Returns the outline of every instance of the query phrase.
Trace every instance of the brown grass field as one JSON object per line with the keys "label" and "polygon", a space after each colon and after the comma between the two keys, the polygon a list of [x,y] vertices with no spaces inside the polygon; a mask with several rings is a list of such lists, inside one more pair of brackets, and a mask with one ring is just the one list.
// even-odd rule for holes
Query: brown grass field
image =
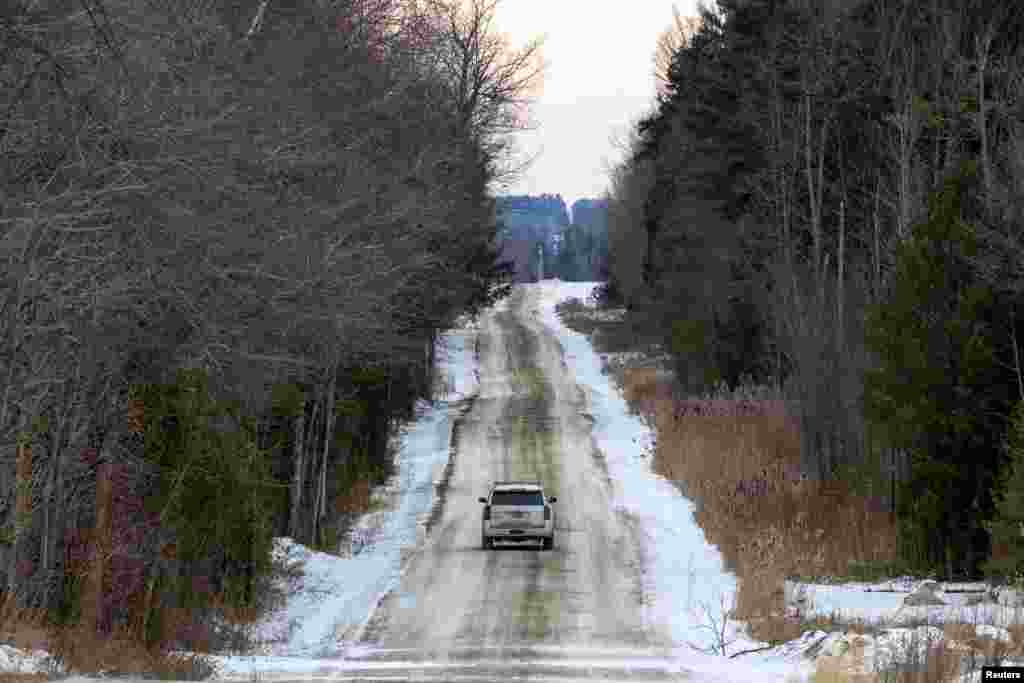
{"label": "brown grass field", "polygon": [[[624,369],[621,381],[626,400],[655,430],[654,470],[683,489],[697,505],[696,518],[710,542],[718,547],[728,567],[740,577],[736,616],[750,623],[753,637],[772,643],[799,635],[799,625],[786,617],[783,601],[783,580],[789,576],[843,576],[851,561],[891,561],[895,545],[895,530],[889,514],[873,510],[867,499],[852,495],[842,483],[807,480],[800,476],[800,429],[781,400],[748,394],[684,400],[673,398],[671,382],[650,368]],[[844,533],[829,533],[840,528]]]}

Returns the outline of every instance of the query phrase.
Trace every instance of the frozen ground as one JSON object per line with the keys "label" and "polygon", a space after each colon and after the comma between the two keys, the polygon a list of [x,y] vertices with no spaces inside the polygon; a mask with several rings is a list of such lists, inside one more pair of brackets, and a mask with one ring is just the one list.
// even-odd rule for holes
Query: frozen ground
{"label": "frozen ground", "polygon": [[[563,646],[541,643],[521,651],[480,652],[474,661],[460,661],[452,654],[439,661],[422,652],[391,650],[385,658],[372,659],[375,647],[363,641],[369,621],[382,599],[397,588],[426,545],[422,526],[437,501],[437,486],[450,455],[452,425],[480,389],[480,370],[473,350],[480,326],[468,324],[449,332],[440,352],[446,389],[439,401],[418,406],[418,419],[397,437],[398,467],[396,476],[377,494],[381,507],[359,522],[355,547],[339,549],[339,556],[313,552],[286,539],[278,539],[277,551],[304,565],[304,577],[294,587],[288,605],[259,627],[260,647],[252,655],[216,657],[220,678],[279,680],[326,677],[340,679],[377,668],[383,677],[414,673],[419,680],[439,680],[430,673],[440,667],[446,680],[459,679],[463,670],[515,669],[542,660],[564,677],[599,677],[600,671],[633,671],[629,679],[642,680],[646,666],[658,669],[656,680],[775,681],[805,680],[819,657],[843,658],[856,649],[862,651],[861,671],[886,664],[913,640],[937,636],[935,627],[892,628],[858,642],[844,634],[807,633],[799,640],[771,650],[729,658],[712,653],[720,641],[709,629],[708,613],[719,617],[731,599],[736,583],[694,522],[692,506],[640,456],[651,437],[649,428],[630,412],[586,338],[564,327],[553,310],[557,302],[573,296],[586,301],[595,283],[548,282],[525,286],[529,304],[522,309],[557,339],[566,370],[583,393],[595,445],[603,453],[614,511],[634,521],[644,568],[642,620],[649,630],[669,634],[669,648]],[[1013,611],[993,605],[967,606],[966,594],[946,593],[947,607],[903,607],[903,600],[914,585],[906,583],[786,587],[791,604],[802,598],[805,611],[900,623],[928,618],[934,624],[953,617],[969,622],[1007,624]],[[0,670],[31,670],[43,661],[0,647]],[[726,630],[727,654],[760,646],[745,639],[742,625],[729,623]],[[1009,637],[1003,628],[981,627],[981,636],[999,639]],[[517,555],[498,555],[506,564]]]}

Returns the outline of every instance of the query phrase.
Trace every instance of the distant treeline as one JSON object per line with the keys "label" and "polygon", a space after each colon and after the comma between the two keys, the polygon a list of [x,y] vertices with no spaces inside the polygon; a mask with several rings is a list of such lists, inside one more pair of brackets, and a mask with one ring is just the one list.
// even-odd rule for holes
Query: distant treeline
{"label": "distant treeline", "polygon": [[556,277],[568,281],[594,281],[604,279],[607,275],[607,201],[602,199],[580,199],[572,204],[572,222],[562,196],[544,194],[539,196],[503,196],[498,198],[497,210],[501,226],[502,257],[514,263],[516,282],[536,281],[539,276]]}

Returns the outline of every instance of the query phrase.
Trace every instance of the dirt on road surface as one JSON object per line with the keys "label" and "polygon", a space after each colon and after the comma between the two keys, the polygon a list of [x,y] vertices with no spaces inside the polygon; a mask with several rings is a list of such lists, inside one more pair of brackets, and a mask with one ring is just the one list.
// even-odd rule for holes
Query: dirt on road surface
{"label": "dirt on road surface", "polygon": [[[479,395],[459,425],[454,460],[443,504],[422,549],[410,560],[399,586],[382,600],[362,634],[360,656],[350,651],[342,678],[362,680],[567,680],[681,680],[686,677],[666,669],[671,639],[645,619],[644,562],[636,528],[628,516],[614,509],[602,453],[594,445],[585,395],[569,374],[555,333],[538,318],[536,289],[520,288],[510,299],[482,316],[479,335]],[[492,481],[509,479],[541,480],[549,495],[557,496],[555,549],[547,552],[533,546],[511,546],[488,551],[481,546],[482,497]]]}

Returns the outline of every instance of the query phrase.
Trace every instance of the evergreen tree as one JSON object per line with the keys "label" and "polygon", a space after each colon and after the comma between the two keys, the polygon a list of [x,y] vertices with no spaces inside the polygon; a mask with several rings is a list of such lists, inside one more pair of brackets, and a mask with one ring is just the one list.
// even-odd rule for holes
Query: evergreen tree
{"label": "evergreen tree", "polygon": [[993,544],[1005,549],[1005,556],[990,559],[985,564],[986,573],[997,576],[1010,577],[1019,582],[1024,578],[1024,400],[1016,405],[1006,440],[1006,447],[1009,463],[1001,479],[995,518],[985,526],[992,536]]}
{"label": "evergreen tree", "polygon": [[219,559],[220,573],[211,578],[222,587],[231,606],[252,606],[254,581],[269,570],[272,545],[273,494],[281,489],[274,486],[265,454],[256,447],[254,425],[239,414],[237,408],[213,400],[207,378],[202,371],[179,371],[175,384],[140,386],[137,390],[146,407],[145,459],[160,469],[160,484],[146,502],[148,510],[159,518],[162,526],[171,530],[176,541],[178,557],[185,567],[173,588],[183,606],[201,606],[208,596],[194,593],[191,582],[183,580],[210,558]]}
{"label": "evergreen tree", "polygon": [[888,300],[867,310],[866,345],[877,357],[877,366],[865,375],[865,417],[881,429],[892,446],[911,453],[912,471],[898,498],[901,544],[900,552],[907,564],[920,571],[944,570],[946,574],[976,574],[990,547],[983,523],[993,506],[990,489],[1001,465],[999,439],[1004,430],[1011,383],[999,364],[993,331],[999,308],[990,288],[978,279],[968,260],[978,249],[973,228],[962,220],[962,196],[974,177],[968,166],[932,197],[928,219],[914,228],[913,236],[898,248]]}
{"label": "evergreen tree", "polygon": [[652,295],[650,318],[673,321],[665,332],[666,344],[675,355],[676,372],[688,389],[698,391],[722,379],[734,386],[745,376],[764,381],[767,368],[765,357],[767,327],[754,302],[761,264],[753,257],[754,225],[745,218],[751,206],[750,177],[766,164],[765,150],[749,115],[749,93],[761,87],[756,62],[749,49],[763,42],[764,27],[752,18],[775,11],[764,3],[747,3],[750,7],[718,14],[704,7],[700,28],[676,54],[669,70],[667,88],[655,112],[639,124],[638,158],[652,161],[655,179],[644,206],[644,223],[648,238],[644,277]]}

